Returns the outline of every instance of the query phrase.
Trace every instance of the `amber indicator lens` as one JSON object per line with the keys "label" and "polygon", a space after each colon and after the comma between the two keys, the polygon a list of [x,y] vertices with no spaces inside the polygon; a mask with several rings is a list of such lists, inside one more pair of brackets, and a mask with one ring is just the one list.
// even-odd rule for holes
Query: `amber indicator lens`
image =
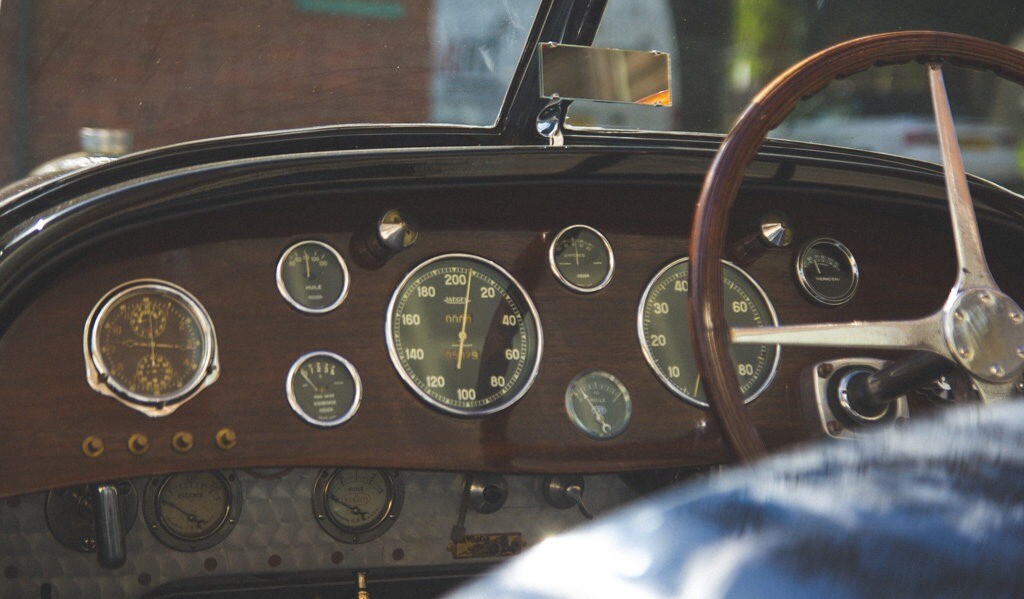
{"label": "amber indicator lens", "polygon": [[308,313],[317,314],[329,312],[341,304],[347,294],[349,281],[347,267],[339,252],[329,245],[319,241],[308,240],[297,243],[285,250],[278,263],[276,273],[278,289],[286,301],[298,310]]}

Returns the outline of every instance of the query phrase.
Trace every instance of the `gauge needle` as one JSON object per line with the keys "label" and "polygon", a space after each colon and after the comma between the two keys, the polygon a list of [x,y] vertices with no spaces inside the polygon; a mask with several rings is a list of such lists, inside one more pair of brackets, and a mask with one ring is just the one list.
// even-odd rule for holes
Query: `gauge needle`
{"label": "gauge needle", "polygon": [[702,375],[698,374],[695,384],[694,391],[693,393],[695,397],[698,396],[699,392],[699,388],[701,380],[701,376]]}
{"label": "gauge needle", "polygon": [[365,519],[369,514],[356,506],[350,505],[339,499],[334,495],[330,493],[329,498],[333,501],[352,511],[355,515],[359,516]]}
{"label": "gauge needle", "polygon": [[164,349],[192,350],[197,348],[197,345],[186,345],[162,343],[158,343],[151,341],[148,343],[135,341],[131,339],[120,341],[120,344],[129,347],[152,347]]}
{"label": "gauge needle", "polygon": [[574,237],[572,241],[573,243],[573,248],[575,259],[576,265],[579,266],[579,251],[577,245],[577,241]]}
{"label": "gauge needle", "polygon": [[311,278],[311,273],[308,253],[304,252],[303,254],[306,268],[306,273],[307,279]]}
{"label": "gauge needle", "polygon": [[596,420],[601,427],[602,431],[607,433],[612,429],[611,425],[607,423],[602,415],[588,395],[582,388],[578,388],[581,395],[589,405],[594,415]]}
{"label": "gauge needle", "polygon": [[176,504],[166,500],[161,501],[161,505],[173,508],[187,517],[188,521],[194,523],[201,528],[205,526],[206,522],[194,514],[185,510]]}
{"label": "gauge needle", "polygon": [[152,312],[148,313],[149,327],[150,346],[151,352],[151,360],[154,365],[156,364],[155,357],[155,338],[153,324],[153,319]]}
{"label": "gauge needle", "polygon": [[314,390],[319,390],[318,386],[308,377],[304,371],[300,370],[299,371],[300,375],[305,379]]}
{"label": "gauge needle", "polygon": [[820,275],[821,273],[819,265],[817,261],[813,261],[813,263],[815,267],[818,274]]}
{"label": "gauge needle", "polygon": [[468,306],[470,302],[471,282],[473,271],[470,269],[468,273],[466,293],[464,300],[464,311],[462,317],[462,322],[461,329],[458,335],[459,343],[459,347],[457,361],[457,370],[461,370],[461,366],[463,355],[464,345],[467,337],[466,330],[468,315]]}

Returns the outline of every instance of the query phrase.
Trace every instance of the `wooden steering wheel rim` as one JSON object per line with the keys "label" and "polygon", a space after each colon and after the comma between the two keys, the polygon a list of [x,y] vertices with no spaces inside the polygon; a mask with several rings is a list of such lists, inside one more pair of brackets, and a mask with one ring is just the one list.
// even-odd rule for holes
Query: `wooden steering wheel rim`
{"label": "wooden steering wheel rim", "polygon": [[770,130],[779,125],[801,101],[812,96],[836,79],[848,76],[872,67],[912,62],[942,62],[991,72],[1024,86],[1024,53],[998,43],[958,34],[928,31],[908,31],[872,35],[844,42],[821,51],[789,68],[756,95],[726,136],[705,179],[694,217],[690,241],[691,277],[690,310],[692,338],[698,369],[705,383],[705,392],[728,441],[741,461],[750,461],[766,454],[765,446],[745,408],[729,349],[729,330],[724,318],[721,262],[726,236],[729,212],[734,202],[746,167],[754,158]]}

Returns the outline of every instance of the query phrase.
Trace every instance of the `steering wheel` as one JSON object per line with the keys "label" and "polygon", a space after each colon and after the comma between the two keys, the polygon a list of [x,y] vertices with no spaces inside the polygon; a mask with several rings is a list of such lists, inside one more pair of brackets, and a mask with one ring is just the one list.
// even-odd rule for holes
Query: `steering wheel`
{"label": "steering wheel", "polygon": [[725,138],[705,179],[694,217],[690,246],[691,270],[690,314],[698,368],[705,383],[705,391],[726,436],[741,461],[750,461],[765,454],[765,447],[745,409],[730,352],[730,332],[724,317],[721,261],[730,211],[747,165],[752,161],[769,131],[779,125],[803,99],[812,96],[834,80],[872,67],[918,61],[928,70],[959,271],[947,301],[934,313],[918,320],[799,325],[731,330],[731,342],[829,347],[922,350],[941,355],[961,367],[978,387],[982,401],[991,402],[1022,395],[1015,383],[1024,368],[1024,310],[998,287],[987,266],[942,76],[942,63],[990,71],[1024,86],[1024,53],[1000,44],[963,35],[925,31],[910,31],[873,35],[844,42],[817,53],[788,69],[757,94]]}

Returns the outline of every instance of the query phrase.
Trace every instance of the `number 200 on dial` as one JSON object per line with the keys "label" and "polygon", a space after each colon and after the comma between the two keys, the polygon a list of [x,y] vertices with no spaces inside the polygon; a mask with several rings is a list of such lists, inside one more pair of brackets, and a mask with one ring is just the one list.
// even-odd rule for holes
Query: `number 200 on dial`
{"label": "number 200 on dial", "polygon": [[494,413],[511,405],[525,394],[536,377],[542,349],[542,332],[537,312],[527,294],[509,273],[493,262],[469,254],[446,254],[424,262],[407,275],[395,291],[388,309],[386,334],[390,356],[399,373],[412,390],[429,405],[454,415],[479,416]]}
{"label": "number 200 on dial", "polygon": [[[687,301],[689,294],[689,259],[683,258],[671,263],[661,270],[650,283],[641,301],[638,323],[638,330],[644,356],[661,381],[676,395],[701,407],[708,407],[693,353],[690,329],[691,325]],[[725,318],[730,327],[755,327],[776,325],[777,321],[774,311],[767,297],[751,276],[734,265],[723,261],[723,289]],[[729,351],[735,365],[740,388],[745,402],[752,401],[768,386],[775,374],[779,356],[778,345],[734,344]]]}

